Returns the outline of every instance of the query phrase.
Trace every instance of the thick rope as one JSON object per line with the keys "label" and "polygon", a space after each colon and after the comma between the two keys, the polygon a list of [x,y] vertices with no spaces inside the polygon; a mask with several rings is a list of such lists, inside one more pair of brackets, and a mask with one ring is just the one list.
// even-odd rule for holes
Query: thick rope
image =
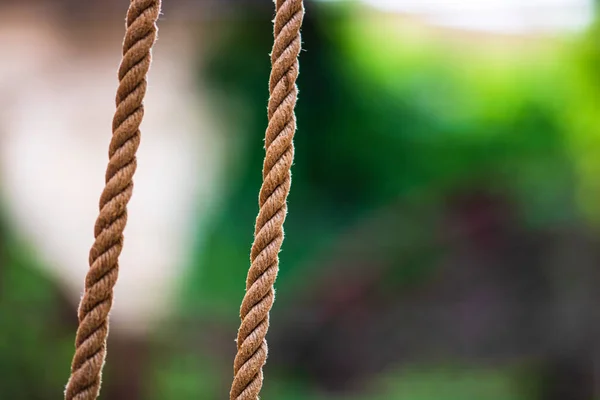
{"label": "thick rope", "polygon": [[251,249],[251,265],[247,276],[246,291],[240,310],[241,323],[237,339],[237,353],[234,363],[234,378],[230,393],[230,400],[256,400],[262,387],[263,379],[263,369],[267,356],[266,336],[269,325],[269,313],[274,301],[274,285],[278,271],[278,256],[284,237],[283,226],[287,211],[286,203],[291,183],[291,168],[294,154],[293,139],[296,128],[296,121],[294,110],[297,98],[296,80],[299,73],[298,57],[301,49],[300,30],[304,14],[303,0],[276,0],[276,14],[274,22],[274,44],[271,56],[272,69],[269,82],[270,97],[268,103],[268,124],[265,141],[266,155],[263,167],[263,182],[259,197],[260,210],[256,222],[254,242]]}
{"label": "thick rope", "polygon": [[106,173],[106,185],[100,199],[100,212],[95,225],[95,242],[90,250],[89,261],[90,268],[85,279],[85,291],[79,307],[78,315],[79,323],[75,344],[76,348],[71,369],[71,375],[65,391],[65,400],[93,400],[97,398],[101,383],[101,374],[106,354],[106,341],[108,333],[108,318],[113,298],[113,289],[118,277],[118,258],[123,248],[123,233],[127,220],[127,205],[132,195],[133,185],[132,180],[137,164],[135,155],[140,142],[140,132],[139,127],[144,114],[143,101],[147,85],[146,76],[151,63],[151,49],[156,39],[157,31],[156,22],[160,12],[161,0],[131,0],[126,19],[126,32],[123,44],[123,56],[118,73],[119,83],[116,98],[117,107],[112,124],[113,134],[109,149],[109,161]]}

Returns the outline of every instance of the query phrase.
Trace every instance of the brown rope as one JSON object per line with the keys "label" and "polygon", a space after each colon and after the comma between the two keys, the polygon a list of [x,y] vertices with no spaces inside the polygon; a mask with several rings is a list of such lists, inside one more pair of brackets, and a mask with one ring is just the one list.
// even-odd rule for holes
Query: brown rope
{"label": "brown rope", "polygon": [[71,373],[65,392],[65,400],[93,400],[97,398],[101,383],[101,374],[106,354],[106,341],[108,333],[108,317],[113,298],[113,288],[118,278],[118,258],[123,248],[123,233],[127,219],[127,205],[132,195],[133,185],[132,180],[137,164],[135,155],[140,142],[140,132],[139,127],[144,114],[143,101],[147,85],[146,77],[151,61],[151,49],[156,39],[157,31],[156,22],[160,12],[161,0],[131,0],[126,19],[126,32],[123,44],[123,58],[118,72],[119,84],[116,97],[117,108],[113,121],[113,134],[109,149],[109,161],[106,173],[106,185],[100,199],[100,212],[95,225],[95,242],[91,249],[89,259],[90,268],[85,279],[85,291],[78,310],[79,325],[75,341],[76,351],[72,362]]}
{"label": "brown rope", "polygon": [[304,14],[303,0],[276,0],[276,14],[274,22],[274,44],[271,56],[272,69],[269,83],[270,95],[268,106],[268,125],[265,142],[266,154],[263,167],[263,182],[259,197],[260,210],[256,222],[254,242],[251,249],[251,263],[246,284],[246,292],[240,309],[241,323],[237,339],[237,353],[234,363],[234,378],[230,393],[230,400],[256,400],[262,387],[263,377],[262,369],[266,361],[267,353],[266,335],[269,325],[269,313],[274,301],[274,285],[278,271],[278,255],[284,238],[283,225],[287,211],[286,202],[291,183],[291,175],[290,170],[294,155],[293,138],[296,128],[296,121],[294,110],[297,98],[296,80],[299,73],[298,55],[301,49],[300,30]]}

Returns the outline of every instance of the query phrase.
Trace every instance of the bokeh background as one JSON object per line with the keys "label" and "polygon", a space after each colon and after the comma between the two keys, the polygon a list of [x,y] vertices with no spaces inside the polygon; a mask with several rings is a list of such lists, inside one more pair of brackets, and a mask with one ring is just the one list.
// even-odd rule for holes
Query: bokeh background
{"label": "bokeh background", "polygon": [[[263,394],[266,400],[600,400],[600,337],[597,316],[600,251],[600,24],[593,0],[373,0],[361,2],[308,0],[303,35],[295,163],[277,293],[269,335],[270,351]],[[222,399],[228,396],[238,323],[261,178],[273,12],[271,1],[166,0],[151,71],[139,163],[116,294],[101,398],[115,400]],[[107,155],[127,1],[123,0],[0,1],[0,399],[47,400],[60,398],[68,377],[76,327],[76,309],[82,290]]]}

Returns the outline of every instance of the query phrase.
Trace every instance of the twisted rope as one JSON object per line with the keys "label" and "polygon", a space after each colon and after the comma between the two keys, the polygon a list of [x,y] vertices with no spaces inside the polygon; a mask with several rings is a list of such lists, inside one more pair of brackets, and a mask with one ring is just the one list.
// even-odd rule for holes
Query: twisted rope
{"label": "twisted rope", "polygon": [[135,155],[140,143],[140,132],[139,127],[144,114],[143,101],[147,85],[146,76],[151,63],[151,49],[156,39],[157,31],[156,22],[160,12],[161,0],[131,0],[126,19],[126,32],[123,44],[123,57],[118,71],[119,85],[116,97],[117,106],[112,125],[113,134],[109,149],[109,161],[105,177],[106,185],[100,199],[100,212],[95,224],[95,242],[90,250],[89,261],[90,268],[85,279],[85,291],[79,306],[78,315],[79,323],[75,343],[76,348],[71,367],[71,375],[65,391],[65,400],[93,400],[97,398],[101,383],[101,374],[106,354],[106,341],[108,333],[108,317],[113,298],[113,289],[118,277],[118,259],[123,247],[123,233],[127,220],[127,205],[132,195],[133,185],[132,180],[137,164]]}
{"label": "twisted rope", "polygon": [[274,285],[278,271],[278,256],[284,237],[283,226],[287,211],[286,201],[291,185],[291,167],[294,155],[293,138],[296,128],[296,121],[294,110],[297,98],[296,80],[299,73],[298,55],[301,49],[300,30],[304,14],[303,0],[276,0],[276,14],[274,22],[274,44],[271,56],[272,68],[269,85],[270,95],[268,103],[268,125],[265,137],[266,154],[263,166],[263,182],[259,197],[260,210],[256,222],[254,242],[251,249],[251,265],[247,276],[246,291],[240,310],[241,323],[237,339],[237,353],[234,363],[234,378],[230,393],[230,400],[256,400],[262,387],[263,379],[263,369],[267,356],[266,336],[269,325],[269,313],[274,301]]}

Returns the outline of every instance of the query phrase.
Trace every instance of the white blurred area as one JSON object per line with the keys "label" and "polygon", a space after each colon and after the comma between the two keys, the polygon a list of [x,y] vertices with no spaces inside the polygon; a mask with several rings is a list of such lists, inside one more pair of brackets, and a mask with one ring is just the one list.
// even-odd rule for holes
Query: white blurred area
{"label": "white blurred area", "polygon": [[[98,213],[98,200],[103,187],[117,84],[116,70],[120,61],[124,14],[118,18],[102,18],[75,26],[69,26],[47,9],[14,6],[0,11],[0,47],[3,51],[0,67],[0,194],[7,214],[18,234],[36,249],[48,272],[67,290],[76,306],[82,293],[84,279],[88,266],[88,253],[93,241],[93,226]],[[217,196],[216,188],[221,171],[223,144],[207,113],[205,100],[198,89],[196,65],[200,46],[192,29],[167,18],[162,22],[150,73],[133,199],[130,204],[119,278],[111,317],[113,329],[136,333],[149,329],[169,312],[194,238]]]}
{"label": "white blurred area", "polygon": [[592,20],[594,4],[592,0],[362,0],[368,4],[387,11],[409,14],[421,18],[427,22],[438,25],[463,29],[510,34],[537,33],[544,33],[560,31],[575,31],[585,28]]}

